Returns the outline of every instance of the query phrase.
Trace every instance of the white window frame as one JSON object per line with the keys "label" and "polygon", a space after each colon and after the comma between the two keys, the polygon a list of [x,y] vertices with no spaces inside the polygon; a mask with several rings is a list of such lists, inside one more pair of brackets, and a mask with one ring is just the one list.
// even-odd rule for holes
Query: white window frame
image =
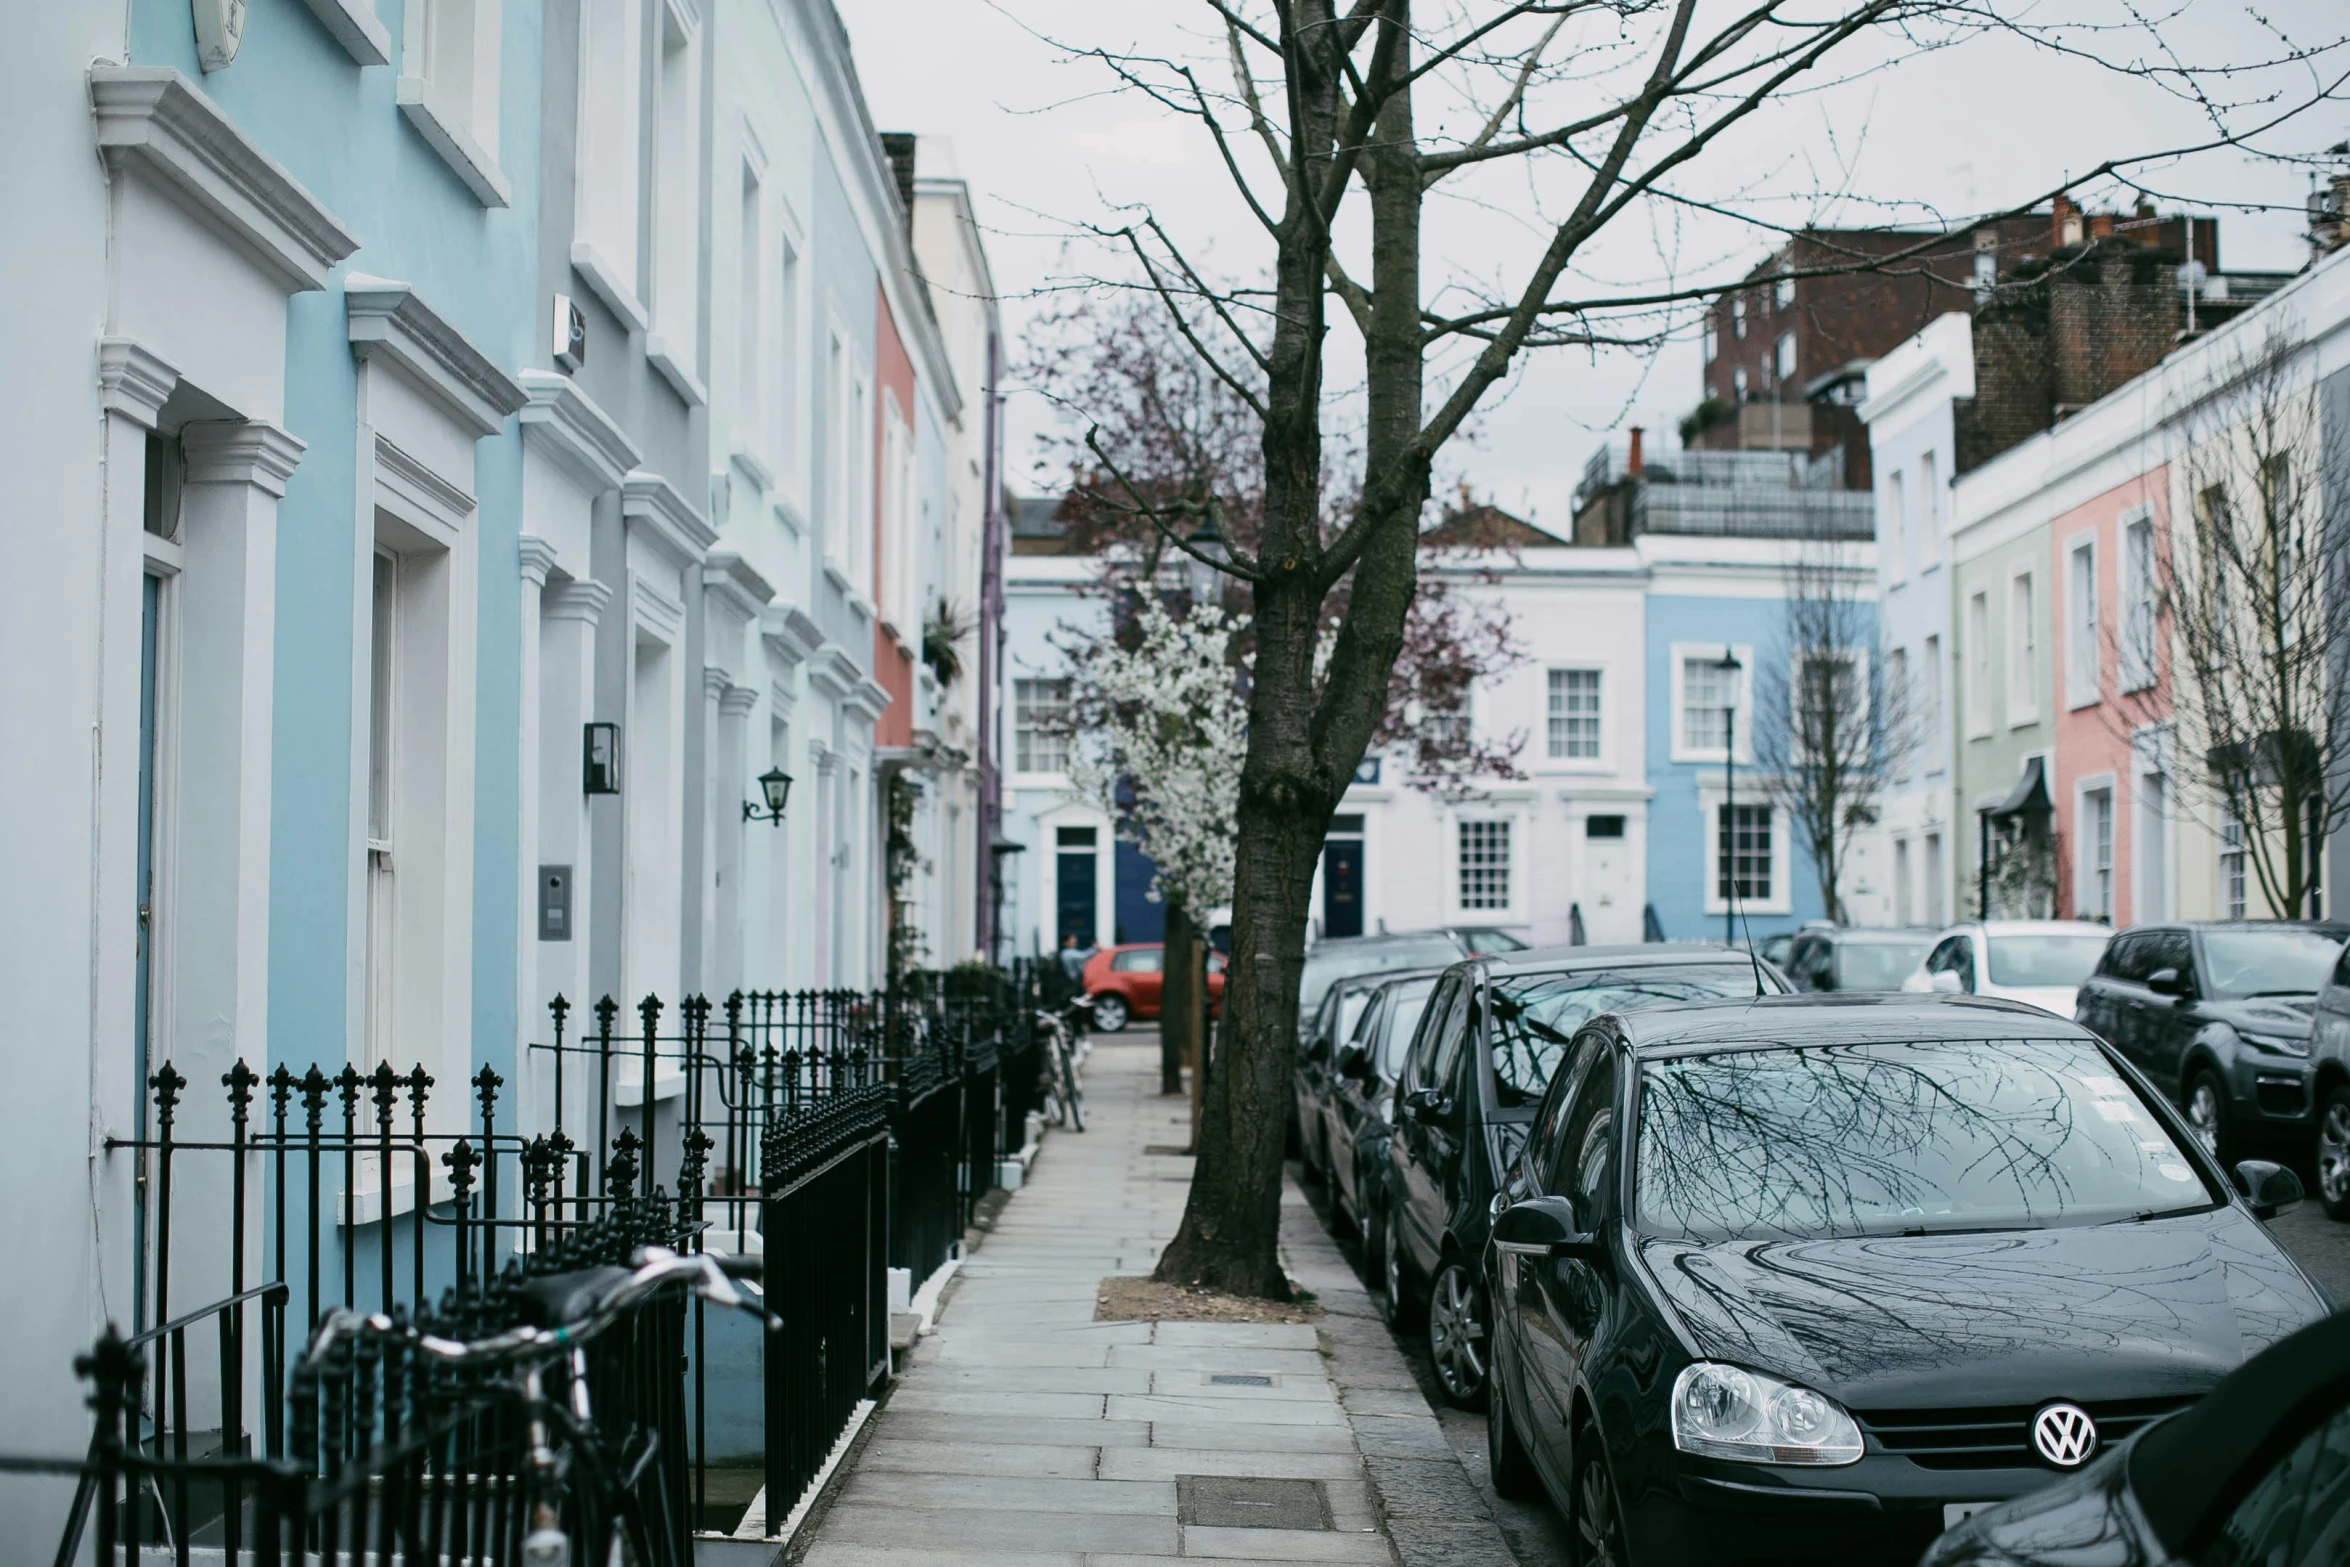
{"label": "white window frame", "polygon": [[1940,564],[1943,555],[1942,488],[1938,451],[1929,446],[1918,455],[1916,481],[1921,517],[1918,554],[1922,570],[1931,570]]}
{"label": "white window frame", "polygon": [[1772,366],[1775,380],[1784,383],[1795,378],[1798,367],[1798,347],[1795,335],[1791,330],[1779,334],[1774,344]]}
{"label": "white window frame", "polygon": [[1924,770],[1930,773],[1943,766],[1943,751],[1946,738],[1945,698],[1944,637],[1939,633],[1931,633],[1922,640],[1920,651],[1920,664],[1925,685],[1924,712]]}
{"label": "white window frame", "polygon": [[2156,544],[2152,506],[2144,502],[2125,511],[2117,521],[2119,594],[2121,602],[2117,666],[2118,689],[2124,692],[2140,691],[2154,685],[2156,662]]}
{"label": "white window frame", "polygon": [[502,0],[407,0],[395,102],[403,115],[483,207],[509,207],[512,189],[498,165]]}
{"label": "white window frame", "polygon": [[[1888,651],[1886,675],[1888,698],[1900,707],[1917,713],[1920,707],[1912,686],[1912,662],[1908,648],[1896,645]],[[1914,758],[1901,756],[1894,758],[1902,780],[1910,777],[1916,770],[1912,765]]]}
{"label": "white window frame", "polygon": [[[1548,770],[1605,771],[1612,765],[1608,705],[1610,673],[1608,665],[1584,662],[1552,665],[1545,668],[1543,686],[1544,755]],[[1553,723],[1568,716],[1554,710],[1554,698],[1560,694],[1553,686],[1560,676],[1590,674],[1596,680],[1597,710],[1593,716],[1595,749],[1589,756],[1573,756],[1557,748],[1559,735],[1554,734]]]}
{"label": "white window frame", "polygon": [[1990,596],[1988,588],[1972,592],[1967,598],[1964,653],[1965,675],[1963,694],[1967,735],[1971,739],[1987,738],[1992,734],[1994,722],[1990,674],[1991,630]]}
{"label": "white window frame", "polygon": [[1734,294],[1731,303],[1731,317],[1734,337],[1742,342],[1748,335],[1746,303],[1743,294]]}
{"label": "white window frame", "polygon": [[1717,327],[1710,320],[1703,328],[1703,349],[1704,363],[1709,366],[1717,360],[1719,352],[1719,336]]}
{"label": "white window frame", "polygon": [[689,407],[705,404],[709,396],[701,378],[700,315],[703,261],[701,93],[701,55],[706,39],[700,16],[685,0],[660,0],[655,9],[651,131],[652,253],[650,259],[650,322],[644,345],[647,360]]}
{"label": "white window frame", "polygon": [[[1850,665],[1859,691],[1859,720],[1864,726],[1870,721],[1871,699],[1869,686],[1870,660],[1866,650],[1856,647],[1813,653],[1806,656],[1806,662],[1835,662]],[[1805,683],[1801,671],[1790,668],[1787,682],[1789,734],[1804,752],[1796,758],[1800,761],[1812,761],[1802,739],[1806,729],[1802,722],[1801,704]]]}
{"label": "white window frame", "polygon": [[1908,834],[1896,834],[1892,840],[1892,882],[1893,923],[1899,928],[1915,924],[1916,900],[1912,897],[1913,887],[1912,842]]}
{"label": "white window frame", "polygon": [[1789,276],[1780,276],[1774,284],[1775,305],[1781,310],[1790,308],[1795,304],[1796,280]]}
{"label": "white window frame", "polygon": [[2245,831],[2242,823],[2224,801],[2219,804],[2219,817],[2214,837],[2216,858],[2215,899],[2221,918],[2242,919],[2248,914],[2251,887]]}
{"label": "white window frame", "polygon": [[1889,472],[1883,510],[1886,538],[1882,557],[1888,581],[1898,582],[1906,577],[1908,560],[1906,478],[1905,470],[1896,467]]}
{"label": "white window frame", "polygon": [[2065,702],[2069,710],[2097,704],[2101,695],[2101,612],[2097,576],[2098,541],[2093,530],[2068,537],[2064,550]]}
{"label": "white window frame", "polygon": [[[2148,725],[2132,734],[2130,790],[2131,840],[2131,922],[2142,923],[2173,918],[2178,899],[2177,881],[2175,776],[2170,729],[2163,725]],[[2147,786],[2150,780],[2160,787],[2159,809]]]}
{"label": "white window frame", "polygon": [[[1738,899],[1737,910],[1749,915],[1784,915],[1792,912],[1791,882],[1793,865],[1786,812],[1757,787],[1750,788],[1742,784],[1733,791],[1738,807],[1768,810],[1771,836],[1771,894],[1768,898]],[[1715,780],[1707,780],[1698,790],[1699,811],[1698,822],[1702,848],[1703,908],[1706,915],[1718,917],[1731,912],[1729,901],[1720,896],[1719,811],[1732,800]]]}
{"label": "white window frame", "polygon": [[[1671,726],[1669,759],[1674,763],[1717,764],[1728,759],[1721,747],[1696,747],[1685,744],[1685,670],[1688,660],[1699,658],[1718,660],[1725,646],[1720,643],[1673,643],[1669,650],[1669,685]],[[1737,683],[1734,743],[1735,760],[1743,764],[1752,762],[1753,701],[1755,660],[1752,644],[1729,643],[1729,651],[1743,667],[1735,677]]]}
{"label": "white window frame", "polygon": [[[2118,888],[2117,865],[2120,830],[2116,776],[2110,771],[2082,777],[2074,785],[2072,917],[2084,920],[2099,916],[2112,923],[2116,915],[2115,895]],[[2092,798],[2103,797],[2106,827],[2102,867],[2097,861],[2099,850],[2089,819]],[[2101,898],[2094,896],[2099,875],[2105,880]]]}
{"label": "white window frame", "polygon": [[735,320],[731,338],[734,354],[735,406],[730,424],[733,453],[752,457],[771,477],[772,467],[766,462],[769,431],[774,427],[767,411],[771,359],[768,254],[764,160],[747,144],[741,166],[735,260]]}
{"label": "white window frame", "polygon": [[[1446,817],[1446,903],[1448,923],[1501,926],[1527,924],[1528,827],[1527,814],[1521,809],[1486,803],[1450,811]],[[1507,834],[1507,902],[1501,907],[1468,907],[1463,900],[1462,838],[1470,824],[1500,824]]]}
{"label": "white window frame", "polygon": [[571,263],[578,274],[629,331],[643,331],[647,325],[639,228],[644,112],[642,84],[646,12],[639,0],[580,0],[579,92]]}
{"label": "white window frame", "polygon": [[2011,729],[2038,721],[2038,602],[2036,571],[2028,568],[2011,574],[2008,586],[2007,718]]}
{"label": "white window frame", "polygon": [[1059,747],[1058,753],[1063,765],[1055,769],[1037,769],[1025,765],[1027,758],[1022,743],[1023,737],[1033,735],[1034,726],[1028,721],[1032,706],[1023,688],[1040,684],[1057,684],[1062,688],[1060,698],[1053,706],[1065,710],[1069,700],[1068,677],[1037,674],[1015,674],[1012,695],[1013,736],[1012,741],[1012,774],[1016,779],[1047,784],[1066,780],[1071,736],[1034,735],[1035,739]]}

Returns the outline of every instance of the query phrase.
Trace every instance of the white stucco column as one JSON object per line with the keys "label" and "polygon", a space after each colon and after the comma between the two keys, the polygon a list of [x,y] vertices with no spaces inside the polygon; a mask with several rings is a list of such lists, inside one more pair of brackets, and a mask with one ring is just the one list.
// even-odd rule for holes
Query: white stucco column
{"label": "white stucco column", "polygon": [[[572,1004],[566,1037],[576,1041],[592,1019],[588,917],[592,891],[589,810],[582,779],[584,726],[592,714],[596,629],[612,590],[594,580],[569,580],[547,587],[541,595],[539,678],[535,691],[538,760],[532,785],[538,798],[535,837],[524,841],[533,886],[526,913],[537,989],[527,1000],[526,1037],[552,1041],[552,1023],[545,1007],[558,992]],[[536,879],[540,865],[571,866],[571,932],[565,941],[538,940]],[[563,1120],[576,1140],[586,1104],[585,1075],[566,1063]],[[550,1061],[543,1078],[551,1094],[554,1078]],[[551,1123],[554,1103],[543,1101]]]}
{"label": "white stucco column", "polygon": [[518,1124],[531,1129],[542,1125],[542,1079],[552,1081],[529,1047],[532,1041],[551,1039],[540,975],[539,889],[537,885],[544,760],[541,741],[542,629],[544,594],[557,551],[545,539],[526,533],[519,540],[518,558],[521,581],[518,622],[518,849],[517,1010]]}

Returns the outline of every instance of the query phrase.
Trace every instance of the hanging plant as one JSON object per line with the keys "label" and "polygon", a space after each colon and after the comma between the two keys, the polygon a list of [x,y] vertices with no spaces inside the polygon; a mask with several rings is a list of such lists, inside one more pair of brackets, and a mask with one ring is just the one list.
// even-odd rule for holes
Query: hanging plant
{"label": "hanging plant", "polygon": [[941,686],[951,686],[963,676],[963,667],[959,646],[976,628],[975,618],[943,598],[935,603],[925,623],[921,657]]}

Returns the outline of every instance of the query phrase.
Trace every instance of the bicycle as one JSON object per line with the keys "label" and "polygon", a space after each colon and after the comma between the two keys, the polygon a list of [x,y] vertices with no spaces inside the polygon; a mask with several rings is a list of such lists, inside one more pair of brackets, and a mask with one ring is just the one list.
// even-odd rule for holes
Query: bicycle
{"label": "bicycle", "polygon": [[[474,1341],[455,1340],[343,1308],[324,1317],[304,1353],[305,1364],[321,1365],[340,1339],[358,1334],[403,1337],[420,1355],[448,1366],[490,1371],[513,1368],[523,1437],[519,1489],[524,1507],[519,1559],[530,1567],[571,1567],[575,1541],[588,1548],[578,1558],[582,1567],[666,1567],[675,1560],[669,1528],[647,1515],[643,1479],[653,1470],[659,1447],[657,1432],[633,1430],[614,1445],[597,1429],[590,1401],[586,1347],[632,1308],[669,1284],[682,1282],[706,1302],[759,1314],[772,1333],[784,1324],[742,1291],[764,1266],[760,1258],[681,1255],[660,1247],[643,1247],[634,1255],[635,1268],[604,1266],[539,1277],[522,1285],[522,1293],[554,1327],[523,1325]],[[547,1396],[544,1373],[560,1360],[566,1372],[568,1405]]]}
{"label": "bicycle", "polygon": [[1078,1074],[1079,1054],[1073,1025],[1090,1011],[1091,999],[1077,996],[1058,1011],[1040,1010],[1034,1016],[1045,1046],[1040,1064],[1044,1105],[1054,1124],[1079,1132],[1083,1131],[1082,1093]]}

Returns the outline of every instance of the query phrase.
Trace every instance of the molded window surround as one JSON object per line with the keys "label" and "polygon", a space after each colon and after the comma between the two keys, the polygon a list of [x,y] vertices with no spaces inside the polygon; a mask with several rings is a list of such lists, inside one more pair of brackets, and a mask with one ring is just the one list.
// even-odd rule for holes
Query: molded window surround
{"label": "molded window surround", "polygon": [[511,188],[497,164],[500,61],[500,0],[407,0],[400,71],[395,96],[402,113],[485,207],[510,206]]}

